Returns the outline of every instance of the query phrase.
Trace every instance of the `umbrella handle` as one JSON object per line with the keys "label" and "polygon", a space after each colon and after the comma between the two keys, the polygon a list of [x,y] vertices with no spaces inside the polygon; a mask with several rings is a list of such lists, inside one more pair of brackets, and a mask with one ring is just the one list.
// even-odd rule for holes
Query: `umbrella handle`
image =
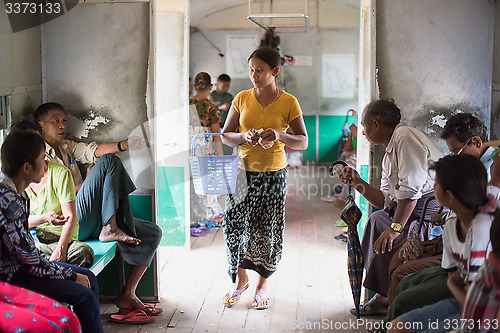
{"label": "umbrella handle", "polygon": [[[422,210],[422,214],[420,217],[416,235],[417,234],[418,236],[421,232],[421,231],[425,217],[428,204],[430,203],[430,201],[435,199],[435,196],[433,195],[431,196],[429,196],[425,201]],[[438,212],[441,213],[443,209],[441,206]]]}
{"label": "umbrella handle", "polygon": [[[333,171],[335,166],[340,164],[341,165],[344,167],[348,167],[348,164],[345,162],[341,160],[338,160],[334,162],[329,166],[329,173],[333,178],[334,174]],[[351,193],[351,184],[350,180],[347,181],[348,190],[348,194],[350,197]]]}

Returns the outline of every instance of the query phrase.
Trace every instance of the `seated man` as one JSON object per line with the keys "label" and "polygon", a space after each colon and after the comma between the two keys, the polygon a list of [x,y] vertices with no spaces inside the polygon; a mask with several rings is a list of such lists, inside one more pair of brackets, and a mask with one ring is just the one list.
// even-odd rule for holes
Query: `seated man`
{"label": "seated man", "polygon": [[[382,145],[386,148],[382,164],[382,176],[380,189],[375,188],[360,178],[359,174],[353,169],[349,167],[342,181],[350,180],[353,187],[374,206],[381,209],[371,214],[367,223],[362,242],[362,247],[367,274],[364,283],[365,287],[376,292],[376,296],[360,309],[360,315],[386,314],[388,303],[386,298],[389,285],[389,276],[388,272],[390,261],[394,254],[402,245],[406,241],[411,222],[418,219],[422,213],[423,205],[426,199],[433,195],[434,175],[428,171],[429,162],[438,160],[443,155],[428,138],[420,131],[414,128],[400,125],[401,115],[399,108],[391,101],[377,100],[367,105],[362,115],[363,134],[371,144]],[[438,205],[431,202],[426,215],[438,209]],[[428,224],[422,229],[426,231]]]}
{"label": "seated man", "polygon": [[[161,238],[161,229],[154,223],[134,218],[132,214],[128,195],[135,190],[135,186],[127,173],[120,160],[112,154],[129,149],[128,139],[118,142],[98,144],[94,142],[89,144],[81,143],[65,139],[66,133],[66,114],[62,105],[55,103],[46,103],[39,106],[35,113],[35,119],[42,128],[42,135],[46,143],[46,159],[62,164],[70,169],[77,189],[76,202],[77,215],[80,222],[79,239],[84,240],[98,238],[102,241],[117,241],[121,256],[131,267],[127,280],[116,301],[116,305],[124,312],[129,312],[134,309],[145,307],[135,293],[136,287],[147,268],[151,263]],[[84,182],[75,162],[88,163],[95,163],[87,172],[87,176]],[[145,312],[149,314],[157,314],[163,311],[159,308],[147,307]]]}
{"label": "seated man", "polygon": [[80,321],[83,332],[94,333],[103,331],[100,315],[99,298],[97,280],[93,274],[87,269],[63,263],[50,262],[39,253],[27,228],[28,222],[27,201],[22,194],[30,183],[40,181],[46,169],[45,152],[45,144],[40,135],[32,132],[13,132],[7,136],[1,148],[2,173],[0,183],[0,281],[32,290],[61,302],[69,303],[73,308]]}

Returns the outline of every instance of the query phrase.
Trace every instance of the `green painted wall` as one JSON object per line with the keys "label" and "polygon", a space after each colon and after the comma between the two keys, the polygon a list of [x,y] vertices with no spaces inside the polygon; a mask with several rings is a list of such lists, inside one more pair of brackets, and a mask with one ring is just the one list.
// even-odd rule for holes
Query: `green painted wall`
{"label": "green painted wall", "polygon": [[[363,214],[361,219],[358,225],[358,232],[360,236],[361,237],[362,237],[367,222],[368,216],[369,204],[367,200],[362,196],[360,196],[360,201],[359,203],[360,209]],[[360,168],[360,175],[362,179],[368,182],[369,165],[361,165]]]}
{"label": "green painted wall", "polygon": [[184,167],[158,167],[158,198],[157,202],[158,206],[158,224],[163,231],[163,235],[160,246],[185,246],[186,242],[185,200],[184,179]]}
{"label": "green painted wall", "polygon": [[[116,296],[119,294],[118,274],[119,270],[119,263],[117,258],[115,257],[104,269],[97,277],[101,295]],[[152,195],[129,195],[133,216],[148,221],[153,221],[153,204]],[[138,296],[151,297],[155,297],[154,274],[155,274],[153,268],[149,267],[144,274],[137,288],[136,293]],[[127,276],[131,266],[125,263],[125,274]]]}
{"label": "green painted wall", "polygon": [[303,151],[303,162],[314,162],[316,159],[316,116],[303,116],[308,136],[308,147],[307,149]]}
{"label": "green painted wall", "polygon": [[[345,116],[337,116],[321,115],[319,118],[318,128],[316,128],[316,116],[304,116],[305,125],[308,132],[309,142],[308,149],[303,152],[303,162],[316,162],[316,133],[319,132],[318,158],[318,162],[332,162],[337,160],[338,149],[342,135],[342,130],[345,120]],[[357,120],[353,117],[349,116],[348,121],[348,127]]]}

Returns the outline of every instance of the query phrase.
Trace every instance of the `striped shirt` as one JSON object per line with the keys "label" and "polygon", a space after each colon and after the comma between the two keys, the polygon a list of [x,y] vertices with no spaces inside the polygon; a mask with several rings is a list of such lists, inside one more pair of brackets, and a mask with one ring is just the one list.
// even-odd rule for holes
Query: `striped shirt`
{"label": "striped shirt", "polygon": [[484,262],[488,254],[491,250],[489,232],[494,215],[478,213],[473,220],[467,234],[466,239],[462,239],[458,220],[455,214],[451,215],[446,224],[443,231],[443,250],[442,267],[446,270],[458,269],[464,281],[472,282],[476,276],[480,267]]}

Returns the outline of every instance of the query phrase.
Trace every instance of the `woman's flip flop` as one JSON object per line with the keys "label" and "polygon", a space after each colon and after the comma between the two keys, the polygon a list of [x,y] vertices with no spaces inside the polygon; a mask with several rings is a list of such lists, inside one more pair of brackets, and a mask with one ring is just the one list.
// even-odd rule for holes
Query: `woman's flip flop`
{"label": "woman's flip flop", "polygon": [[235,290],[231,293],[227,293],[223,298],[223,302],[226,306],[230,307],[236,305],[241,297],[241,295],[244,291],[248,289],[249,285],[248,281],[243,287],[242,289],[237,289]]}
{"label": "woman's flip flop", "polygon": [[[270,304],[270,298],[266,296],[263,296],[256,294],[254,296],[254,301],[252,305],[253,308],[257,310],[263,310],[269,308]],[[258,306],[260,305],[258,304],[264,304],[262,305]]]}

